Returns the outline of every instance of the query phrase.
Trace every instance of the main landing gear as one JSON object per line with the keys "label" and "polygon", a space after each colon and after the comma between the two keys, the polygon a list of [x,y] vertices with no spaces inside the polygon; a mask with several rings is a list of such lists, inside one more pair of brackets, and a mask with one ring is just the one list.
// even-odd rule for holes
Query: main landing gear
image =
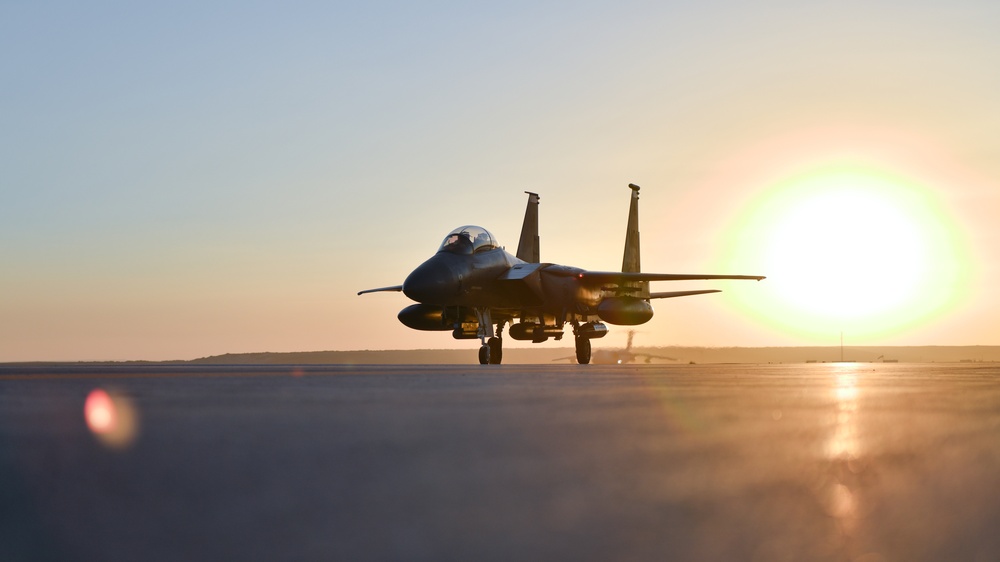
{"label": "main landing gear", "polygon": [[581,335],[577,335],[575,338],[576,357],[579,364],[589,364],[591,357],[591,353],[592,351],[590,339]]}
{"label": "main landing gear", "polygon": [[498,337],[490,337],[481,347],[479,351],[479,360],[480,364],[501,364],[502,360],[502,338]]}
{"label": "main landing gear", "polygon": [[603,337],[607,334],[607,326],[599,322],[591,322],[581,325],[574,321],[573,328],[575,339],[575,343],[576,357],[579,364],[584,365],[590,363],[592,350],[591,343],[591,339]]}

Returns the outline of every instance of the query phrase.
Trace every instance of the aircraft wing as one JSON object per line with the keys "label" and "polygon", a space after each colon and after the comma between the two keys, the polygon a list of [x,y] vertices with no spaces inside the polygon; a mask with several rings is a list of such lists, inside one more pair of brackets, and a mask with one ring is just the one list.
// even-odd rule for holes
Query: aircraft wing
{"label": "aircraft wing", "polygon": [[364,290],[357,293],[359,295],[376,292],[398,292],[402,291],[402,285],[393,286],[371,289]]}
{"label": "aircraft wing", "polygon": [[630,272],[604,272],[580,270],[573,268],[547,268],[545,273],[552,273],[565,276],[575,276],[585,283],[596,285],[610,283],[622,283],[646,281],[675,281],[698,280],[763,280],[765,276],[731,275],[694,274],[674,274]]}
{"label": "aircraft wing", "polygon": [[679,358],[665,356],[642,353],[633,354],[638,358],[644,356],[644,363],[651,363],[651,359],[658,359],[672,361],[679,361]]}

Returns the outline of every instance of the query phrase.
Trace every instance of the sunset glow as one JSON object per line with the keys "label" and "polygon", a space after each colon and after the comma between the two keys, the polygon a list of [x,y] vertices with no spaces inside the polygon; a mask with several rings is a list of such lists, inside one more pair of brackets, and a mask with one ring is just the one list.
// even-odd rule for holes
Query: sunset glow
{"label": "sunset glow", "polygon": [[769,279],[756,292],[734,291],[738,304],[766,323],[797,336],[822,341],[845,329],[856,339],[878,338],[904,332],[954,307],[967,292],[970,266],[967,249],[963,247],[960,231],[932,190],[908,178],[869,166],[833,164],[813,168],[785,178],[763,191],[732,229],[729,259],[736,270],[766,270]]}

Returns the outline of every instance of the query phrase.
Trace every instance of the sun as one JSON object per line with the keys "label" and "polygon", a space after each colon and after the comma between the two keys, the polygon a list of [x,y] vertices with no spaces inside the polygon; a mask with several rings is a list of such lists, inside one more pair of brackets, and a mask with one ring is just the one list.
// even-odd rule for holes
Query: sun
{"label": "sun", "polygon": [[954,305],[968,282],[967,262],[956,228],[930,190],[907,178],[870,167],[829,165],[819,166],[774,182],[729,230],[727,268],[758,271],[769,278],[753,291],[730,291],[732,299],[755,316],[786,332],[815,341],[828,341],[837,331],[849,331],[855,340],[883,338],[915,328]]}

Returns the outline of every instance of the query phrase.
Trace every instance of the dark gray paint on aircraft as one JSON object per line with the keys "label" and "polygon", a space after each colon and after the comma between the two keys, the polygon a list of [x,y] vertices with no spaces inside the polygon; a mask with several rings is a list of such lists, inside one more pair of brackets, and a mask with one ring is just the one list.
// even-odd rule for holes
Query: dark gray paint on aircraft
{"label": "dark gray paint on aircraft", "polygon": [[577,361],[584,365],[591,360],[591,339],[603,337],[608,331],[606,324],[635,325],[647,322],[654,315],[650,300],[719,292],[713,289],[650,293],[650,281],[742,279],[762,280],[764,276],[640,273],[638,215],[639,186],[630,183],[631,195],[622,272],[598,272],[540,261],[538,226],[539,196],[530,191],[516,257],[506,252],[486,229],[471,225],[458,227],[447,235],[436,253],[410,273],[401,285],[365,290],[357,294],[398,290],[417,303],[404,308],[397,317],[405,326],[418,330],[451,331],[455,339],[480,339],[479,359],[482,364],[502,362],[502,331],[508,323],[511,338],[537,343],[562,338],[566,322],[573,327]]}

